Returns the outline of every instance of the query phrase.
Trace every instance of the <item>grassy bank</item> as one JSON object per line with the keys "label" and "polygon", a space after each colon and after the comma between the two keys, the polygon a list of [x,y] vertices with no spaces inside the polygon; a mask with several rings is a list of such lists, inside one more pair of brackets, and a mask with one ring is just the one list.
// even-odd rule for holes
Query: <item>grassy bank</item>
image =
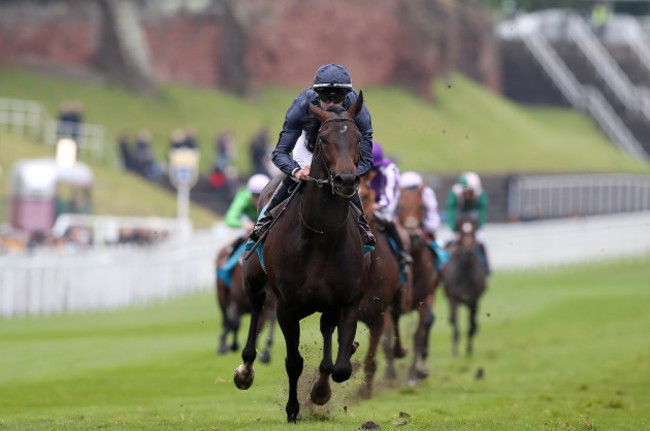
{"label": "grassy bank", "polygon": [[[456,172],[469,169],[481,172],[580,171],[650,171],[648,164],[642,165],[620,153],[585,116],[567,109],[531,108],[515,104],[492,93],[468,79],[456,74],[449,82],[435,83],[436,101],[425,102],[398,88],[368,88],[361,86],[372,114],[376,140],[382,143],[387,151],[398,159],[401,169],[431,172]],[[202,153],[201,163],[204,170],[208,170],[213,154],[213,139],[218,132],[226,128],[232,129],[237,145],[236,165],[243,173],[249,170],[248,147],[250,140],[260,127],[268,126],[273,146],[282,125],[285,112],[290,102],[301,89],[267,87],[260,90],[254,99],[242,99],[227,93],[209,89],[175,85],[161,86],[159,97],[152,99],[139,98],[116,87],[49,78],[19,70],[3,68],[0,72],[0,96],[41,101],[52,116],[56,116],[60,100],[77,99],[85,103],[84,118],[87,122],[105,125],[113,141],[120,133],[127,132],[134,136],[141,127],[151,129],[158,159],[163,160],[172,130],[190,125],[197,127]]]}
{"label": "grassy bank", "polygon": [[[333,386],[333,397],[327,406],[317,409],[306,404],[307,390],[319,362],[320,337],[316,315],[302,322],[302,350],[306,366],[301,381],[301,418],[295,430],[354,430],[370,419],[385,429],[565,430],[636,430],[650,428],[650,347],[647,340],[650,271],[647,258],[543,272],[494,274],[482,304],[474,358],[452,358],[445,297],[439,291],[429,364],[432,375],[417,388],[406,387],[403,380],[410,357],[400,362],[400,384],[379,383],[374,399],[362,402],[355,396],[361,381],[359,373],[346,383]],[[239,353],[218,357],[215,352],[220,322],[212,293],[205,293],[172,302],[114,312],[9,320],[0,324],[0,429],[42,430],[49,429],[182,430],[285,429],[286,378],[284,370],[284,345],[281,335],[274,348],[271,365],[256,364],[256,381],[249,391],[238,391],[232,383],[232,372],[240,362]],[[362,358],[367,344],[367,330],[361,326],[357,338],[363,346],[355,357]],[[484,369],[484,379],[475,379],[478,368]],[[404,321],[405,333],[410,324],[412,316]],[[399,418],[399,412],[407,412],[411,417]],[[378,375],[384,373],[382,359]],[[467,326],[462,312],[463,329]]]}

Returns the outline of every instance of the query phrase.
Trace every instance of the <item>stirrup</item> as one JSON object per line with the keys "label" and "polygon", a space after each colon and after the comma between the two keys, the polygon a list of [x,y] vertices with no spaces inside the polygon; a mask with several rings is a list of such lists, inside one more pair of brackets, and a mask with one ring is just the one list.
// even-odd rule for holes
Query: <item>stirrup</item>
{"label": "stirrup", "polygon": [[251,232],[249,238],[254,242],[258,241],[264,234],[269,228],[272,221],[272,217],[265,217],[260,219]]}
{"label": "stirrup", "polygon": [[376,239],[374,235],[368,230],[367,230],[361,225],[359,225],[362,234],[362,238],[364,245],[374,247],[376,244]]}
{"label": "stirrup", "polygon": [[407,265],[413,262],[413,259],[411,255],[405,250],[401,250],[399,253],[399,257],[400,263],[401,264]]}

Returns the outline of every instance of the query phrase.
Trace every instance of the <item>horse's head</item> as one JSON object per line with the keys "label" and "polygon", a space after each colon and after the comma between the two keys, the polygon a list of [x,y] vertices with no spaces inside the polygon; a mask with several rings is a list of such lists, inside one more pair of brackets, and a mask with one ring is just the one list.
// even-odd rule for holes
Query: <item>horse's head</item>
{"label": "horse's head", "polygon": [[347,199],[353,197],[360,182],[360,178],[357,173],[357,169],[361,154],[361,134],[354,120],[363,107],[363,95],[361,91],[357,100],[346,111],[335,105],[325,110],[310,104],[311,112],[319,119],[321,124],[315,143],[311,172],[316,177],[325,175],[327,182],[331,185],[333,192]]}
{"label": "horse's head", "polygon": [[459,238],[459,245],[461,249],[468,250],[474,250],[476,243],[476,233],[478,221],[478,218],[476,214],[470,214],[468,215],[464,215],[460,217],[457,223],[457,227]]}
{"label": "horse's head", "polygon": [[397,206],[397,216],[399,221],[402,226],[411,232],[419,229],[421,225],[424,215],[424,206],[422,196],[423,186],[416,187],[400,188],[400,197]]}

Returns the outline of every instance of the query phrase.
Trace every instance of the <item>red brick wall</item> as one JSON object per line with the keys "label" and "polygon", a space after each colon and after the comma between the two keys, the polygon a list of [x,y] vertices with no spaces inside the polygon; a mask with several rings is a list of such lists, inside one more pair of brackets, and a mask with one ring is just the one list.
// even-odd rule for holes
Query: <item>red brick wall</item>
{"label": "red brick wall", "polygon": [[[446,35],[446,41],[435,43],[417,41],[400,14],[400,5],[404,0],[345,0],[311,1],[301,0],[238,0],[234,3],[235,13],[248,33],[247,51],[241,53],[251,73],[253,86],[275,83],[302,87],[310,83],[316,69],[323,64],[333,62],[344,64],[349,68],[356,88],[386,84],[405,84],[425,97],[430,97],[431,82],[435,77],[457,68],[496,91],[500,88],[497,54],[487,13],[465,6],[457,8],[463,15],[452,25],[440,30]],[[0,5],[0,64],[31,64],[92,69],[100,44],[101,25],[99,10],[90,3],[82,3],[85,7],[48,8],[30,9],[26,6],[9,8]],[[223,56],[221,50],[224,28],[222,18],[214,11],[191,15],[184,13],[166,15],[149,10],[140,17],[149,50],[154,78],[160,82],[182,82],[205,86],[218,86],[222,84]],[[74,0],[61,0],[60,4],[68,4]]]}

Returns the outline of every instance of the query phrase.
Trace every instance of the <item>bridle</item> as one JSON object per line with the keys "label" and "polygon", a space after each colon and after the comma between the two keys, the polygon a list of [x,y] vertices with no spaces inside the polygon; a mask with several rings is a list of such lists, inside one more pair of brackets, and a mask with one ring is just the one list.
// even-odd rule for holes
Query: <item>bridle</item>
{"label": "bridle", "polygon": [[315,183],[319,188],[326,184],[330,185],[333,194],[337,194],[345,199],[349,199],[357,192],[358,188],[356,186],[355,192],[348,196],[340,193],[334,185],[334,179],[331,171],[325,160],[321,156],[324,152],[322,140],[319,138],[324,125],[330,122],[340,121],[339,122],[345,121],[353,123],[356,128],[356,124],[354,120],[346,117],[332,117],[323,121],[318,131],[317,140],[317,154],[315,150],[313,160],[319,159],[322,166],[327,174],[327,178],[323,179],[320,179],[309,176],[306,177],[306,181]]}
{"label": "bridle", "polygon": [[[316,178],[309,176],[305,177],[307,182],[314,182],[320,189],[323,185],[328,184],[332,190],[332,194],[336,194],[346,199],[350,199],[358,190],[358,186],[356,187],[354,192],[349,196],[343,194],[338,191],[334,184],[334,177],[325,160],[321,155],[325,152],[324,151],[322,140],[319,137],[324,125],[329,122],[342,121],[350,122],[356,125],[355,121],[352,119],[344,117],[332,117],[323,121],[318,131],[317,140],[317,151],[314,151],[313,161],[319,159],[322,166],[327,174],[327,178],[323,179]],[[318,234],[325,234],[334,232],[346,225],[350,217],[350,211],[349,209],[345,219],[339,225],[332,229],[325,231],[312,227],[305,221],[302,210],[303,206],[301,195],[299,206],[299,212],[302,224],[309,230]]]}

